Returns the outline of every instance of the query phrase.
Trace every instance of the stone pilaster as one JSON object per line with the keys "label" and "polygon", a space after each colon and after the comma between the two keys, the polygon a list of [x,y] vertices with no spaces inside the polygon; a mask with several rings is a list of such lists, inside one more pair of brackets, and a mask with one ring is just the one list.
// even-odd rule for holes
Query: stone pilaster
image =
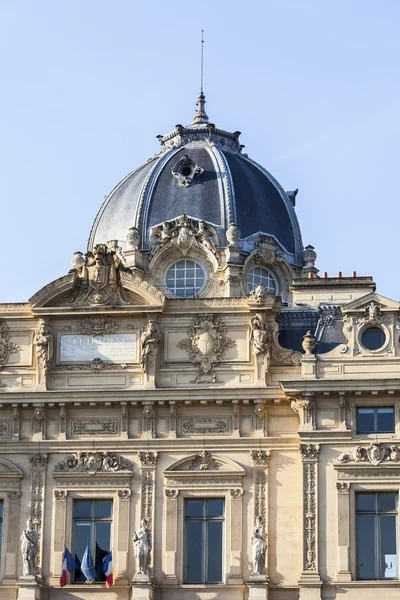
{"label": "stone pilaster", "polygon": [[270,450],[251,450],[250,453],[253,463],[253,493],[254,501],[252,526],[259,520],[263,527],[266,539],[265,573],[261,573],[257,575],[251,574],[249,581],[250,585],[249,592],[249,598],[268,598],[268,589],[267,587],[269,579],[268,574],[268,471],[270,454]]}
{"label": "stone pilaster", "polygon": [[62,558],[66,541],[65,539],[67,508],[67,490],[57,489],[54,492],[54,526],[53,549],[51,560],[52,560],[52,576],[51,581],[52,585],[58,585],[61,572]]}
{"label": "stone pilaster", "polygon": [[36,564],[35,574],[39,580],[41,579],[42,569],[43,543],[44,523],[43,515],[45,499],[46,480],[45,482],[48,458],[47,454],[38,454],[29,455],[29,461],[31,465],[31,511],[32,521],[38,535],[38,543],[35,562]]}
{"label": "stone pilaster", "polygon": [[176,428],[177,424],[176,413],[176,403],[174,402],[169,402],[169,438],[175,438],[177,437]]}
{"label": "stone pilaster", "polygon": [[142,439],[152,439],[156,437],[155,432],[155,409],[154,404],[150,403],[144,403],[143,406],[143,416]]}
{"label": "stone pilaster", "polygon": [[228,576],[228,584],[243,584],[242,556],[243,542],[242,538],[243,500],[242,502],[243,492],[243,488],[234,488],[229,490],[230,496],[230,517],[231,521],[230,534],[230,552],[231,558],[230,563],[231,567]]}
{"label": "stone pilaster", "polygon": [[336,577],[336,581],[341,583],[351,581],[351,576],[349,562],[349,551],[350,541],[349,537],[350,525],[350,484],[347,482],[337,482],[336,485],[338,497],[338,561],[339,569]]}
{"label": "stone pilaster", "polygon": [[[157,452],[147,452],[138,452],[141,466],[141,519],[146,519],[148,523],[148,527],[152,533],[153,537],[153,547],[155,547],[154,540],[154,526],[153,528],[155,505],[155,482],[156,468],[158,456]],[[152,564],[154,559],[153,554],[152,555]]]}
{"label": "stone pilaster", "polygon": [[18,405],[13,405],[12,412],[13,421],[12,430],[12,436],[14,440],[18,440],[19,438],[20,424],[20,410]]}
{"label": "stone pilaster", "polygon": [[128,434],[128,409],[127,402],[121,402],[120,404],[121,420],[121,439],[128,439],[129,435]]}
{"label": "stone pilaster", "polygon": [[61,440],[66,440],[67,438],[67,409],[65,405],[60,403],[59,408],[59,434],[58,439]]}
{"label": "stone pilaster", "polygon": [[255,428],[254,429],[254,437],[258,438],[262,438],[266,436],[265,427],[265,404],[261,401],[254,401]]}
{"label": "stone pilaster", "polygon": [[312,396],[312,394],[306,394],[303,399],[293,399],[291,402],[291,406],[292,410],[298,414],[300,419],[299,431],[312,431],[316,429],[315,420],[315,409],[316,411],[315,401]]}
{"label": "stone pilaster", "polygon": [[236,437],[234,438],[240,437],[240,414],[239,401],[237,400],[233,400],[232,403],[232,437]]}
{"label": "stone pilaster", "polygon": [[115,582],[117,586],[120,583],[128,583],[129,581],[128,565],[129,547],[130,541],[128,533],[130,531],[129,524],[130,519],[131,489],[119,489],[117,492],[117,498],[118,526],[116,543],[117,563],[118,570],[115,574]]}
{"label": "stone pilaster", "polygon": [[178,537],[178,500],[179,490],[171,489],[165,489],[165,551],[163,554],[163,565],[164,579],[165,583],[178,584],[177,565]]}
{"label": "stone pilaster", "polygon": [[33,432],[32,441],[42,441],[46,439],[46,434],[45,436],[46,428],[46,413],[44,405],[36,405],[33,411]]}
{"label": "stone pilaster", "polygon": [[342,430],[347,430],[347,400],[345,396],[345,393],[339,393],[338,399],[339,409],[339,418],[340,422],[339,429]]}
{"label": "stone pilaster", "polygon": [[5,559],[4,574],[4,583],[8,581],[16,581],[17,575],[18,544],[19,538],[17,534],[19,525],[20,501],[21,493],[19,490],[14,490],[7,493],[8,508],[7,525],[6,533],[7,531],[6,545],[3,539],[3,546]]}
{"label": "stone pilaster", "polygon": [[299,582],[300,588],[300,600],[320,600],[322,582],[320,578],[318,567],[318,470],[319,444],[300,444],[300,452],[302,461],[303,487],[303,568]]}

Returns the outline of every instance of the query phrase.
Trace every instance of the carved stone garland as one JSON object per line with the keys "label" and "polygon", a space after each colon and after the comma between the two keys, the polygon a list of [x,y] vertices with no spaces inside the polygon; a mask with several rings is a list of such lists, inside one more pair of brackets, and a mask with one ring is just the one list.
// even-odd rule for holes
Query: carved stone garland
{"label": "carved stone garland", "polygon": [[318,554],[317,550],[318,530],[318,513],[317,508],[318,486],[318,470],[319,444],[300,444],[299,448],[303,465],[303,512],[304,516],[303,529],[303,571],[300,580],[300,584],[307,582],[307,585],[313,583],[319,587],[321,583],[318,571]]}
{"label": "carved stone garland", "polygon": [[146,519],[148,522],[148,527],[152,532],[153,528],[154,507],[155,485],[155,473],[158,456],[158,452],[138,452],[141,468],[141,519]]}
{"label": "carved stone garland", "polygon": [[236,346],[236,341],[226,336],[227,332],[222,319],[219,315],[211,314],[197,315],[193,320],[187,333],[187,337],[178,343],[178,347],[186,351],[192,363],[198,367],[198,373],[193,383],[216,383],[217,379],[215,367],[221,363],[227,350]]}
{"label": "carved stone garland", "polygon": [[29,456],[29,461],[31,465],[31,513],[33,525],[38,535],[38,542],[35,559],[35,575],[41,578],[43,546],[42,545],[44,521],[43,520],[43,513],[45,498],[45,481],[48,458],[47,454],[34,454]]}
{"label": "carved stone garland", "polygon": [[0,370],[8,361],[10,355],[19,351],[20,347],[11,341],[11,336],[9,328],[5,320],[0,320]]}

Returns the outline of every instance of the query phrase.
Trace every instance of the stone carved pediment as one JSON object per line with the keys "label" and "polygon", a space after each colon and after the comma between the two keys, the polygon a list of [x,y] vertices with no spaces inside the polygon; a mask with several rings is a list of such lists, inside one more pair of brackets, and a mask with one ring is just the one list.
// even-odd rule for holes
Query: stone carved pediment
{"label": "stone carved pediment", "polygon": [[380,314],[378,312],[396,312],[400,310],[400,303],[387,298],[374,292],[372,292],[341,306],[343,314],[351,314],[356,313],[367,316],[369,315],[371,308],[376,307],[372,312],[371,316]]}
{"label": "stone carved pediment", "polygon": [[244,476],[245,472],[241,466],[230,458],[204,450],[197,454],[193,454],[174,462],[164,470],[165,477],[170,475],[179,476],[192,476],[197,473],[206,475],[210,475],[211,472],[215,472],[219,476],[229,475]]}
{"label": "stone carved pediment", "polygon": [[11,462],[3,458],[0,458],[0,477],[3,478],[18,478],[18,479],[23,477],[23,472],[15,465]]}
{"label": "stone carved pediment", "polygon": [[[105,285],[104,292],[100,291],[100,299],[91,287],[89,292],[87,279],[81,277],[77,271],[72,271],[63,277],[51,282],[36,293],[30,300],[33,311],[46,307],[71,307],[71,310],[92,306],[99,307],[118,306],[143,307],[147,310],[151,307],[161,308],[165,305],[165,295],[148,282],[142,280],[136,275],[128,270],[119,271],[118,292],[110,296]],[[104,293],[104,303],[102,298]]]}
{"label": "stone carved pediment", "polygon": [[118,454],[106,451],[104,452],[95,451],[91,452],[78,452],[67,457],[66,460],[60,461],[55,468],[55,474],[61,473],[63,474],[70,473],[75,474],[80,473],[84,474],[107,473],[113,474],[119,472],[132,471],[133,467],[131,462]]}

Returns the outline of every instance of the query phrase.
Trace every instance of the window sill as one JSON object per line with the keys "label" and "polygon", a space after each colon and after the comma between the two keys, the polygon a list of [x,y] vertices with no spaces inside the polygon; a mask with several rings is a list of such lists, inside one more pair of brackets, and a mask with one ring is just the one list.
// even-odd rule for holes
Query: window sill
{"label": "window sill", "polygon": [[383,586],[388,587],[400,587],[400,579],[383,579],[381,580],[354,580],[347,582],[325,582],[324,585],[328,585],[334,587],[339,587],[343,588],[352,587],[379,587]]}

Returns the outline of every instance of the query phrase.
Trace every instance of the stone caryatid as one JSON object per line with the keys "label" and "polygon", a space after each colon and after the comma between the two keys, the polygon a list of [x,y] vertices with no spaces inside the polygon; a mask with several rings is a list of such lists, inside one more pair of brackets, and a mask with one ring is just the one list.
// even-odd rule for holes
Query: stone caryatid
{"label": "stone caryatid", "polygon": [[35,576],[35,556],[38,545],[38,535],[36,531],[32,525],[32,519],[28,518],[26,526],[21,535],[20,541],[21,545],[20,545],[23,562],[23,576]]}
{"label": "stone caryatid", "polygon": [[137,562],[137,566],[136,575],[145,575],[150,576],[150,568],[152,544],[152,536],[151,532],[147,526],[149,522],[145,519],[142,519],[140,523],[140,527],[134,534],[132,541]]}
{"label": "stone caryatid", "polygon": [[264,315],[258,312],[255,316],[251,317],[250,322],[251,328],[252,330],[251,339],[253,347],[253,351],[256,356],[260,354],[266,353],[270,350],[271,342],[270,335],[267,329],[266,321]]}
{"label": "stone caryatid", "polygon": [[159,345],[161,341],[161,334],[157,324],[154,319],[149,319],[147,326],[141,337],[142,349],[141,365],[144,372],[148,373],[150,367],[154,365],[155,356]]}
{"label": "stone caryatid", "polygon": [[266,539],[267,535],[265,534],[263,525],[261,517],[257,517],[255,524],[252,531],[252,540],[253,576],[260,576],[265,575],[266,551],[267,544],[266,543]]}

